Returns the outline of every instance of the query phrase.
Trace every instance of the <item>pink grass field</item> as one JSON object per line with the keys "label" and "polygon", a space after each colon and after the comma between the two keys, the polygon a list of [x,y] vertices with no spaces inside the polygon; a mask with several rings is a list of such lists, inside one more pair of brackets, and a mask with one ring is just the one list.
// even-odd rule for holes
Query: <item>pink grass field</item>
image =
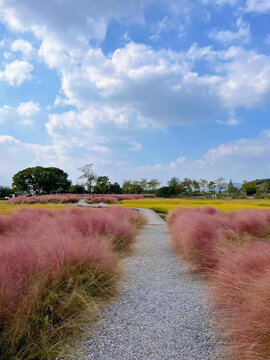
{"label": "pink grass field", "polygon": [[199,208],[195,209],[180,209],[171,213],[168,218],[168,224],[173,246],[177,253],[190,264],[192,270],[207,275],[214,308],[227,342],[230,346],[229,359],[248,360],[270,359],[270,210],[248,210],[226,213],[210,208]]}
{"label": "pink grass field", "polygon": [[27,197],[28,196],[19,196],[15,198],[10,198],[7,202],[7,204],[34,204],[38,203],[42,204],[53,203],[57,204],[72,203],[77,203],[81,198],[85,199],[87,203],[97,203],[101,202],[108,203],[116,203],[122,200],[132,200],[141,199],[147,197],[153,197],[156,195],[150,194],[103,194],[105,195],[97,194],[93,195],[83,194],[58,194],[56,195],[43,195]]}
{"label": "pink grass field", "polygon": [[[68,282],[73,281],[79,266],[80,270],[78,276],[82,276],[83,271],[91,271],[95,274],[109,274],[112,278],[119,271],[118,264],[119,256],[115,250],[128,248],[134,242],[137,231],[137,226],[142,220],[138,214],[132,210],[117,207],[105,209],[87,209],[75,208],[56,211],[41,209],[22,209],[10,216],[0,215],[0,346],[0,358],[5,358],[2,352],[4,347],[10,346],[10,342],[1,338],[2,333],[8,332],[17,321],[18,316],[22,317],[27,315],[27,319],[31,319],[31,313],[35,313],[46,293],[50,293],[50,285],[66,277]],[[24,343],[20,337],[17,343]],[[44,279],[48,280],[44,286]],[[22,334],[23,339],[26,334]]]}

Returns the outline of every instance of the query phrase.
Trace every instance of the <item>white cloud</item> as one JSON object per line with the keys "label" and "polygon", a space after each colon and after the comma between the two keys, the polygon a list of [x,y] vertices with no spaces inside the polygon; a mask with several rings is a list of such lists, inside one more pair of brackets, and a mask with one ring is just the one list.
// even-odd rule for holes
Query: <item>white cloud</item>
{"label": "white cloud", "polygon": [[246,11],[248,12],[252,12],[261,13],[261,14],[270,12],[270,4],[269,0],[247,0],[246,7]]}
{"label": "white cloud", "polygon": [[232,6],[237,4],[241,0],[202,0],[204,4],[212,3],[216,5],[223,5],[228,4]]}
{"label": "white cloud", "polygon": [[[140,44],[130,43],[123,48],[117,50],[110,56],[105,56],[100,49],[89,50],[82,60],[81,65],[73,68],[68,67],[62,68],[62,89],[67,98],[68,102],[78,107],[89,107],[93,102],[102,103],[112,107],[121,107],[124,102],[131,113],[133,112],[137,120],[151,122],[157,124],[163,124],[178,123],[185,124],[207,118],[217,107],[220,101],[215,94],[214,83],[219,79],[215,77],[200,77],[195,72],[191,72],[192,62],[188,54],[175,52],[168,50],[155,51],[149,46]],[[196,108],[191,105],[196,100]]]}
{"label": "white cloud", "polygon": [[5,144],[20,143],[20,141],[16,139],[12,136],[8,135],[0,135],[0,144]]}
{"label": "white cloud", "polygon": [[66,2],[51,0],[47,0],[46,3],[33,0],[29,1],[25,0],[15,1],[17,0],[1,0],[1,15],[2,21],[8,25],[11,29],[18,31],[32,30],[38,37],[42,38],[47,34],[50,36],[54,35],[57,40],[67,45],[80,46],[87,44],[89,39],[104,39],[108,22],[112,19],[125,19],[130,22],[143,22],[143,7],[154,2],[151,0],[130,0],[126,2],[122,0],[114,0],[113,2],[109,0],[91,1],[78,0],[76,3],[72,1]]}
{"label": "white cloud", "polygon": [[219,30],[215,29],[210,31],[209,36],[209,38],[215,41],[222,43],[226,45],[237,42],[248,43],[250,39],[250,28],[249,24],[245,22],[241,19],[239,18],[237,21],[236,25],[237,29],[235,32],[228,30]]}
{"label": "white cloud", "polygon": [[15,60],[14,62],[7,64],[6,65],[4,70],[0,72],[0,81],[5,81],[9,83],[10,85],[17,86],[21,85],[24,81],[32,79],[32,74],[33,67],[29,62],[25,61],[23,61]]}
{"label": "white cloud", "polygon": [[30,126],[34,125],[34,121],[30,119],[23,119],[20,121],[20,125],[21,124],[24,126]]}
{"label": "white cloud", "polygon": [[[154,50],[149,46],[132,42],[108,55],[104,54],[100,48],[90,49],[88,40],[105,38],[107,23],[112,19],[136,22],[143,21],[143,8],[152,2],[150,0],[130,1],[126,3],[117,0],[112,3],[107,0],[96,2],[87,2],[80,0],[75,6],[72,2],[60,3],[50,0],[46,2],[46,6],[41,2],[23,0],[18,3],[14,0],[2,0],[2,19],[11,27],[21,31],[31,30],[42,42],[38,55],[52,68],[56,68],[61,77],[62,93],[55,104],[75,105],[81,112],[94,109],[94,115],[90,115],[91,122],[112,121],[120,126],[127,126],[132,122],[140,125],[153,124],[158,126],[172,124],[188,124],[210,118],[224,108],[243,106],[248,107],[260,106],[267,101],[269,94],[268,67],[270,63],[269,57],[239,48],[232,48],[227,51],[215,51],[210,47],[193,46],[186,52],[179,52],[168,50]],[[228,43],[237,39],[246,42],[249,36],[249,26],[239,18],[236,32],[224,31],[222,40]],[[175,6],[188,16],[186,0],[179,3],[172,1],[167,6],[172,10]],[[199,61],[207,63],[208,74],[201,75],[194,70]],[[158,32],[167,31],[172,25],[169,18],[164,17],[159,26]],[[226,3],[235,4],[234,0],[224,1],[214,1],[220,4]],[[215,36],[219,39],[221,34],[216,31]],[[111,112],[120,116],[110,115]]]}
{"label": "white cloud", "polygon": [[130,143],[131,147],[127,150],[132,151],[138,152],[142,150],[143,148],[142,144],[139,143],[134,141],[131,141]]}
{"label": "white cloud", "polygon": [[184,163],[186,162],[186,158],[184,157],[180,157],[176,159],[176,161],[170,163],[169,166],[172,169],[176,169],[179,165]]}
{"label": "white cloud", "polygon": [[166,171],[167,167],[160,163],[159,163],[155,165],[148,165],[140,166],[136,167],[136,171],[138,171],[142,173],[143,174],[145,174],[145,172],[151,173],[157,171]]}
{"label": "white cloud", "polygon": [[24,57],[28,59],[32,57],[34,53],[34,49],[31,43],[30,42],[23,39],[17,39],[19,40],[15,40],[11,45],[11,50],[14,52],[21,52],[24,56]]}
{"label": "white cloud", "polygon": [[40,112],[40,108],[38,103],[35,103],[31,101],[27,101],[29,102],[24,102],[19,105],[17,109],[18,113],[22,116],[29,117],[31,117],[35,115],[39,112]]}
{"label": "white cloud", "polygon": [[240,124],[240,121],[232,117],[230,118],[229,119],[224,121],[222,120],[216,120],[217,123],[227,126],[236,126]]}
{"label": "white cloud", "polygon": [[270,94],[270,57],[258,53],[253,50],[248,51],[238,47],[231,47],[224,56],[227,60],[223,66],[223,71],[227,74],[223,80],[219,87],[219,95],[224,102],[225,106],[233,108],[243,106],[247,108],[253,108],[269,102]]}
{"label": "white cloud", "polygon": [[[134,173],[137,177],[144,176],[150,176],[154,175],[164,182],[174,176],[181,178],[188,177],[197,179],[204,178],[212,180],[222,176],[229,180],[230,178],[236,181],[251,180],[260,177],[269,177],[270,165],[269,161],[270,155],[270,130],[266,130],[253,139],[241,139],[223,144],[219,145],[218,147],[209,149],[199,160],[193,161],[187,161],[183,156],[181,161],[174,161],[167,165],[161,164],[140,166],[136,168]],[[170,166],[176,162],[177,166]]]}

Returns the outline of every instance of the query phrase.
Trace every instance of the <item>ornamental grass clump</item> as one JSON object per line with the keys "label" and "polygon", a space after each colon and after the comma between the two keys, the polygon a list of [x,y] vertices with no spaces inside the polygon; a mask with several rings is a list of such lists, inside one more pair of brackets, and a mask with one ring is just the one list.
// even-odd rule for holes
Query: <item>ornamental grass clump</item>
{"label": "ornamental grass clump", "polygon": [[[80,328],[81,318],[88,314],[93,315],[97,305],[102,299],[107,299],[116,293],[116,284],[120,274],[119,267],[119,256],[116,250],[129,248],[134,240],[137,230],[137,225],[142,222],[141,218],[131,210],[121,209],[74,209],[54,211],[39,209],[23,209],[9,216],[0,216],[0,359],[55,359],[66,339]],[[121,246],[116,246],[120,240]]]}
{"label": "ornamental grass clump", "polygon": [[186,208],[173,212],[168,216],[168,223],[173,246],[177,253],[181,255],[192,266],[192,270],[198,272],[208,272],[217,265],[218,259],[216,252],[217,245],[220,239],[224,234],[226,230],[226,220],[223,213],[212,208],[204,208],[190,209]]}
{"label": "ornamental grass clump", "polygon": [[199,208],[193,210],[182,209],[169,214],[168,225],[171,233],[173,246],[182,256],[186,260],[200,272],[207,274],[215,309],[229,348],[229,357],[238,360],[249,360],[270,359],[270,240],[270,210],[245,210],[226,214],[215,210]]}
{"label": "ornamental grass clump", "polygon": [[270,359],[270,248],[270,244],[259,240],[255,240],[251,243],[236,247],[232,247],[224,250],[220,260],[219,265],[211,280],[211,290],[213,297],[213,301],[219,319],[234,358],[238,360],[247,360]]}

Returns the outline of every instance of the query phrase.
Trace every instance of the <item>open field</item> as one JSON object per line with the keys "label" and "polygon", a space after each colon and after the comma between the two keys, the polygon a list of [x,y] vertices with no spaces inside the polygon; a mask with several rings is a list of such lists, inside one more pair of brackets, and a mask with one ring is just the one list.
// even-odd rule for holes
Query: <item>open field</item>
{"label": "open field", "polygon": [[248,209],[259,209],[270,208],[270,199],[183,199],[161,198],[152,198],[148,199],[130,200],[125,200],[121,201],[121,205],[125,207],[136,207],[147,208],[163,213],[167,213],[180,207],[201,207],[210,206],[220,210],[228,212],[237,210]]}

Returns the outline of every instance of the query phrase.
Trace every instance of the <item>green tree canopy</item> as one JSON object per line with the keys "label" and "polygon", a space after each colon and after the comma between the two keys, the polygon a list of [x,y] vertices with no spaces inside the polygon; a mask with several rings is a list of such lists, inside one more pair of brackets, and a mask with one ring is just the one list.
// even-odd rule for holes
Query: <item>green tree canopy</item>
{"label": "green tree canopy", "polygon": [[114,183],[110,183],[110,187],[109,192],[113,194],[121,194],[122,192],[121,185],[120,187],[119,183],[115,182]]}
{"label": "green tree canopy", "polygon": [[13,176],[13,189],[18,192],[28,192],[32,191],[38,193],[63,192],[67,192],[72,182],[68,178],[68,174],[62,170],[58,168],[54,167],[50,167],[46,168],[44,167],[39,166],[27,168],[17,173]]}
{"label": "green tree canopy", "polygon": [[160,185],[160,183],[158,179],[152,178],[154,179],[152,179],[147,182],[148,190],[151,191],[156,191]]}
{"label": "green tree canopy", "polygon": [[245,192],[247,196],[248,195],[253,195],[257,193],[257,185],[255,181],[251,182],[244,181],[242,185],[241,190]]}
{"label": "green tree canopy", "polygon": [[73,194],[81,194],[85,193],[85,190],[84,186],[79,184],[75,184],[75,185],[70,186],[69,192]]}
{"label": "green tree canopy", "polygon": [[94,192],[100,194],[104,194],[108,193],[110,188],[110,184],[108,176],[98,176],[96,180],[96,184],[94,188]]}
{"label": "green tree canopy", "polygon": [[179,195],[181,193],[182,189],[181,183],[180,179],[176,177],[172,177],[168,182],[168,184],[167,182],[169,189],[170,187],[170,193],[173,195]]}
{"label": "green tree canopy", "polygon": [[[142,187],[145,183],[145,179],[141,179],[144,181],[129,180],[125,180],[123,183],[122,188],[122,192],[125,194],[140,194],[144,192],[144,188]],[[147,181],[146,182],[147,184]]]}
{"label": "green tree canopy", "polygon": [[4,186],[0,186],[0,198],[2,198],[9,197],[12,193],[12,189],[8,187]]}

